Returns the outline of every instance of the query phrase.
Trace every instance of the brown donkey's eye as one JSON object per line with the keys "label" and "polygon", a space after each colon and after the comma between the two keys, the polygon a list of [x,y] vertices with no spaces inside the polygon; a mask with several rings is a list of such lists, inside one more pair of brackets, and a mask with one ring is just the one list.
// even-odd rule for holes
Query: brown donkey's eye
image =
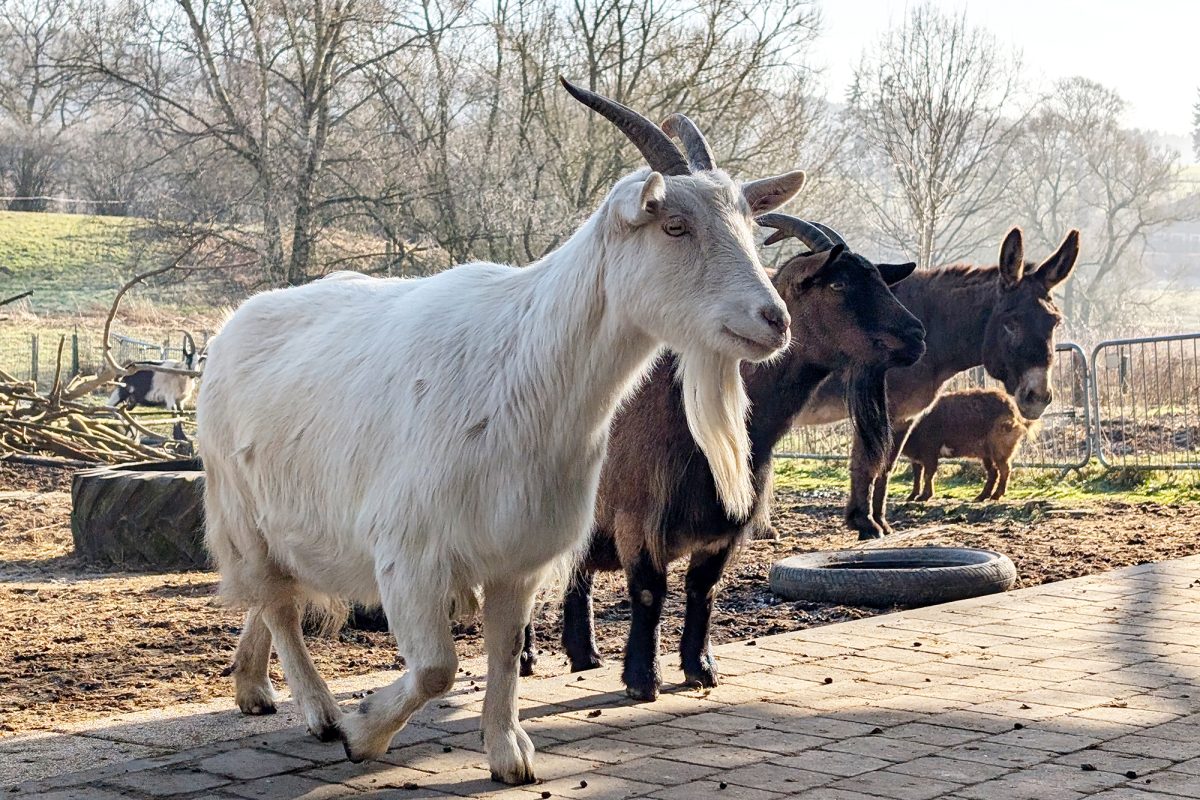
{"label": "brown donkey's eye", "polygon": [[664,224],[663,228],[664,232],[673,237],[679,237],[689,233],[686,226],[681,220],[671,220]]}

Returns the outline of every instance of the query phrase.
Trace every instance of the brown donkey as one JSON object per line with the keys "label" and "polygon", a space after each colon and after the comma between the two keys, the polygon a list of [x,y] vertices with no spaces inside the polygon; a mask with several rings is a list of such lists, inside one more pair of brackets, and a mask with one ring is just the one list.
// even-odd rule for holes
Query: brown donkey
{"label": "brown donkey", "polygon": [[[717,498],[710,466],[692,438],[684,412],[674,356],[666,356],[655,366],[649,378],[614,419],[601,477],[590,549],[572,579],[563,604],[563,643],[575,671],[596,667],[601,662],[595,648],[591,600],[592,575],[597,571],[625,570],[633,612],[622,678],[631,697],[653,700],[659,689],[658,645],[660,616],[667,589],[667,565],[688,555],[684,632],[680,650],[687,680],[705,686],[717,685],[716,667],[709,648],[709,624],[718,583],[752,516],[732,517]],[[767,243],[793,236],[815,251],[790,258],[772,279],[792,318],[792,343],[782,356],[768,363],[743,365],[743,378],[753,409],[748,423],[756,504],[771,470],[771,452],[818,384],[834,371],[848,367],[911,364],[924,352],[922,326],[896,299],[888,287],[912,273],[913,264],[877,266],[847,249],[837,236],[803,220],[772,213],[759,222],[777,229]],[[851,405],[861,437],[886,453],[891,433],[886,413],[857,415],[864,404],[852,397]],[[532,668],[532,629],[527,629],[523,667]]]}
{"label": "brown donkey", "polygon": [[[1038,419],[1052,400],[1050,371],[1054,352],[1054,330],[1062,319],[1050,292],[1070,276],[1079,252],[1079,231],[1071,230],[1056,252],[1039,265],[1025,261],[1021,231],[1015,227],[1003,241],[998,266],[986,267],[959,265],[915,273],[895,289],[896,297],[925,325],[927,351],[915,365],[888,370],[886,380],[889,413],[894,428],[900,429],[934,402],[944,384],[957,373],[982,365],[991,376],[1001,382],[1025,418]],[[899,435],[881,470],[863,469],[858,452],[852,453],[850,498],[847,508],[846,523],[864,539],[879,538],[891,530],[885,519],[887,479],[903,441]],[[834,422],[847,417],[845,373],[840,373],[824,382],[796,420],[798,424],[810,425]],[[770,531],[768,503],[762,503],[755,525],[760,531]]]}
{"label": "brown donkey", "polygon": [[[1005,494],[1010,473],[1012,457],[1020,443],[1039,423],[1025,419],[1009,396],[997,389],[972,389],[943,394],[925,414],[915,420],[904,442],[902,453],[912,461],[913,485],[908,501],[925,501],[933,497],[935,475],[941,457],[967,457],[980,459],[986,472],[986,483],[974,502],[1001,499]],[[903,433],[898,431],[897,438],[903,438]]]}

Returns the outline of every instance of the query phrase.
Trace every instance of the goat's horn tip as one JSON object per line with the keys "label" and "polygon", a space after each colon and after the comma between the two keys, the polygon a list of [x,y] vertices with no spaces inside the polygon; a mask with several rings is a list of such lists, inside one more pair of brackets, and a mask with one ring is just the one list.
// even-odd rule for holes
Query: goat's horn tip
{"label": "goat's horn tip", "polygon": [[672,113],[663,120],[660,125],[664,132],[671,136],[676,136],[678,132],[678,124],[682,115],[678,113]]}
{"label": "goat's horn tip", "polygon": [[788,238],[788,235],[781,231],[776,230],[764,241],[764,245],[771,245]]}

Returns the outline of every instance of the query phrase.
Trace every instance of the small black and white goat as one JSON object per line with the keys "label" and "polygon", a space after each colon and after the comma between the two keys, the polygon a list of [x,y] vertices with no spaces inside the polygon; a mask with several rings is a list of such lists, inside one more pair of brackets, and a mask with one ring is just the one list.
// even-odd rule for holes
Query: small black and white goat
{"label": "small black and white goat", "polygon": [[[195,388],[195,380],[193,376],[147,369],[138,369],[125,376],[109,398],[108,405],[112,407],[122,406],[129,410],[141,405],[166,408],[180,413],[183,403],[190,400]],[[194,339],[185,331],[181,360],[144,361],[126,363],[125,369],[137,367],[162,367],[179,370],[195,371],[203,355],[198,358]],[[186,439],[181,422],[176,422],[173,431],[173,438],[178,441]]]}

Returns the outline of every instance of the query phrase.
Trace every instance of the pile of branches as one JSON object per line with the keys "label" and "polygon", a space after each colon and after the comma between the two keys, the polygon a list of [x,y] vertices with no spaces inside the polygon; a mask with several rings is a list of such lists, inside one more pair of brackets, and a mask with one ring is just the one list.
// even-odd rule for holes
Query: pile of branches
{"label": "pile of branches", "polygon": [[0,458],[15,460],[43,460],[47,456],[63,460],[64,465],[70,465],[168,459],[175,456],[164,448],[144,443],[142,436],[154,441],[162,438],[143,426],[124,409],[95,404],[87,398],[97,388],[114,379],[99,380],[99,376],[77,377],[66,385],[61,382],[61,364],[64,336],[59,343],[55,380],[49,393],[40,393],[32,381],[20,381],[0,369]]}
{"label": "pile of branches", "polygon": [[[47,393],[40,392],[34,382],[19,380],[0,369],[0,459],[60,464],[66,466],[178,458],[180,443],[167,440],[135,419],[126,409],[95,403],[91,396],[98,391],[109,391],[124,378],[136,371],[147,370],[198,377],[200,372],[144,363],[123,366],[116,363],[110,351],[111,326],[122,298],[132,287],[145,280],[173,269],[192,271],[200,268],[180,266],[182,259],[192,251],[190,247],[183,255],[165,266],[135,276],[118,291],[105,322],[103,332],[103,362],[96,375],[75,377],[64,385],[62,378],[62,359],[65,336],[59,340],[53,384]],[[225,264],[207,269],[241,266]]]}

